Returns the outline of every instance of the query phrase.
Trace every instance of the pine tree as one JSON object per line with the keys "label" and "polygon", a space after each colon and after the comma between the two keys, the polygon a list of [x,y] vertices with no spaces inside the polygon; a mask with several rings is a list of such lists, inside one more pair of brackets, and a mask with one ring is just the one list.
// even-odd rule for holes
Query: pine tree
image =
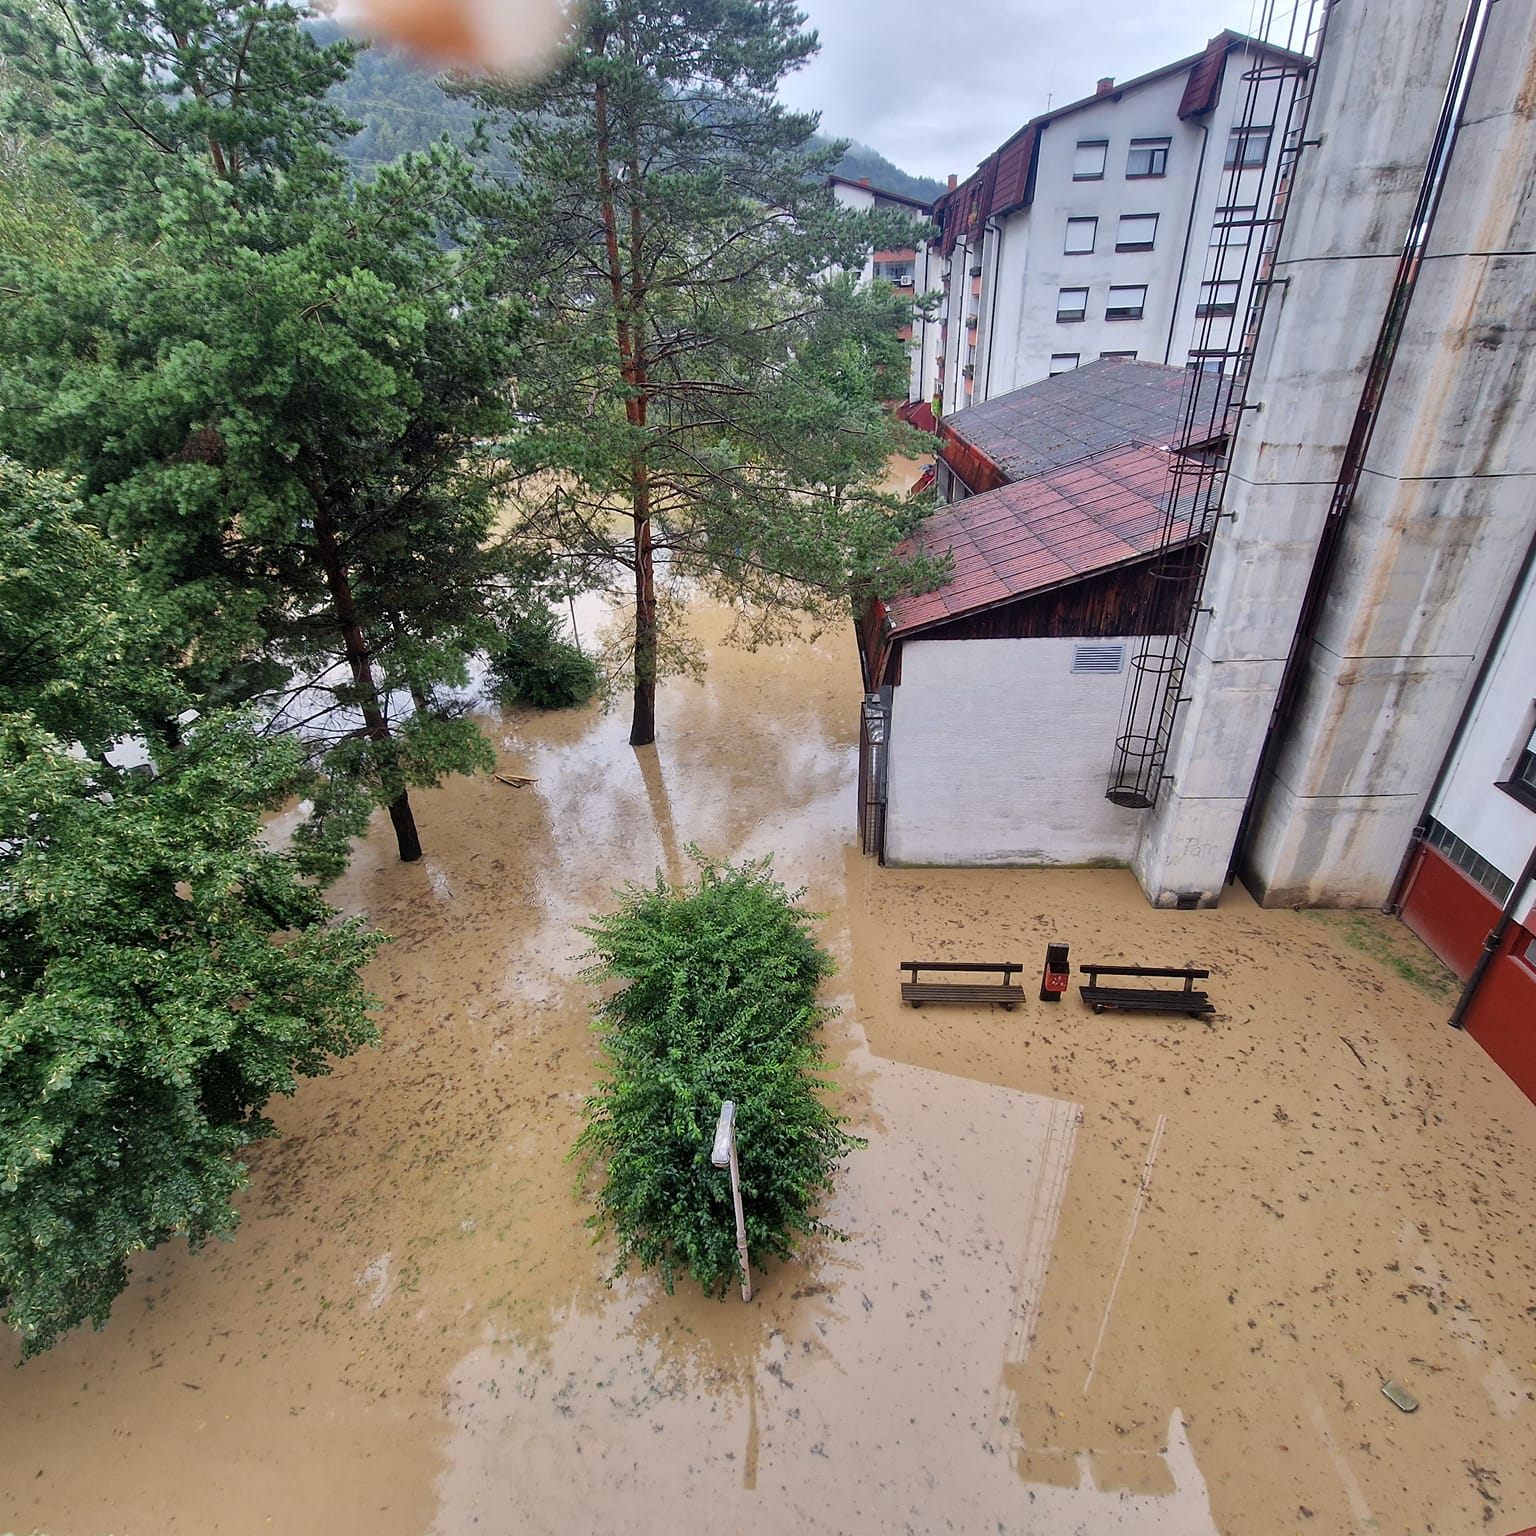
{"label": "pine tree", "polygon": [[467,215],[476,180],[466,156],[443,145],[354,183],[335,147],[350,128],[327,94],[350,66],[351,44],[316,45],[295,6],[198,0],[49,0],[37,10],[0,0],[0,41],[29,90],[11,104],[42,162],[92,213],[95,237],[112,236],[117,259],[81,268],[20,253],[3,259],[0,284],[17,296],[0,320],[0,445],[30,463],[77,473],[90,510],[177,613],[176,658],[184,683],[209,704],[261,697],[312,737],[328,776],[308,834],[334,853],[377,803],[388,807],[403,859],[421,856],[409,789],[490,764],[490,748],[471,723],[398,704],[464,678],[465,656],[484,645],[514,572],[493,546],[490,448],[507,429],[519,309],[494,290],[499,254]]}
{"label": "pine tree", "polygon": [[859,215],[838,207],[824,181],[842,146],[813,144],[814,117],[788,112],[775,98],[777,83],[816,49],[800,14],[782,0],[688,0],[662,7],[645,0],[595,0],[579,12],[572,49],[552,75],[528,85],[466,83],[511,151],[518,173],[503,206],[516,289],[531,294],[532,326],[517,378],[520,403],[538,424],[521,448],[527,488],[520,499],[528,529],[585,568],[611,563],[628,569],[634,586],[632,744],[654,740],[656,677],[681,658],[662,616],[667,596],[657,570],[696,580],[744,617],[749,641],[771,637],[793,613],[837,605],[885,566],[913,513],[873,487],[902,430],[880,409],[879,396],[897,394],[907,361],[897,333],[911,302],[828,274],[860,269],[871,245],[912,239],[912,225],[897,215]]}

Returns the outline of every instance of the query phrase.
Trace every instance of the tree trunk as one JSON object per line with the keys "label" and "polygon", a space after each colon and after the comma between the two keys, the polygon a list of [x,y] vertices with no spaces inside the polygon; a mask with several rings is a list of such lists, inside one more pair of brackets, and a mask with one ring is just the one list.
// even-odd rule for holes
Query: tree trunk
{"label": "tree trunk", "polygon": [[384,716],[366,642],[337,538],[334,519],[320,496],[312,496],[317,510],[314,523],[317,548],[338,629],[344,641],[347,662],[358,694],[367,736],[380,748],[381,770],[387,791],[393,791],[387,805],[402,862],[412,862],[423,857],[407,787],[392,759],[393,740]]}
{"label": "tree trunk", "polygon": [[[657,662],[657,612],[650,519],[636,516],[635,521],[636,586],[633,717],[629,741],[631,746],[649,745],[655,741],[655,705]],[[643,505],[647,489],[641,474],[636,492]]]}

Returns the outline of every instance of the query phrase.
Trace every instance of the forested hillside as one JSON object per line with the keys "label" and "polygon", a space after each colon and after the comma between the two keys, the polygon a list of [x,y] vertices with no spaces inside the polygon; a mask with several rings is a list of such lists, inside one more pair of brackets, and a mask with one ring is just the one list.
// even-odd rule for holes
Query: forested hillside
{"label": "forested hillside", "polygon": [[[460,142],[472,134],[477,112],[470,102],[447,96],[438,86],[434,74],[389,49],[370,48],[358,56],[352,74],[335,89],[334,100],[363,127],[356,137],[341,148],[358,168],[375,167],[406,151],[423,148],[447,134]],[[852,179],[867,178],[875,187],[913,197],[932,199],[944,189],[937,180],[909,175],[871,147],[853,142],[837,166],[838,173]],[[331,41],[343,35],[334,23],[323,23],[314,28],[320,41]],[[493,163],[504,158],[504,152],[497,145],[491,148]]]}

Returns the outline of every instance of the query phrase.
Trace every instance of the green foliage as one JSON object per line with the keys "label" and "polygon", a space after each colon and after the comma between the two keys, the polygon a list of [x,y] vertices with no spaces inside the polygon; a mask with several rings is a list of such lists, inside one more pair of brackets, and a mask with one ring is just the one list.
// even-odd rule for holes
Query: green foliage
{"label": "green foliage", "polygon": [[617,1237],[619,1273],[632,1263],[659,1268],[669,1291],[678,1268],[688,1271],[710,1294],[723,1294],[739,1276],[729,1175],[709,1163],[714,1128],[723,1099],[736,1102],[738,1147],[749,1250],[754,1259],[791,1256],[800,1236],[828,1230],[815,1214],[839,1160],[858,1144],[823,1100],[832,1086],[820,1036],[826,1011],[816,1004],[816,990],[834,967],[811,933],[812,918],[772,876],[769,859],[735,866],[705,861],[698,880],[691,888],[629,886],[618,909],[583,930],[594,942],[588,980],[626,984],[598,1005],[597,1027],[607,1059],[607,1076],[587,1103],[591,1119],[575,1150],[585,1169],[603,1171],[593,1226]]}
{"label": "green foliage", "polygon": [[[518,370],[518,398],[535,425],[510,450],[525,478],[511,497],[524,535],[579,565],[627,569],[636,590],[632,650],[636,745],[652,739],[655,683],[669,649],[659,628],[668,584],[693,579],[735,610],[750,640],[771,639],[805,613],[846,616],[849,595],[874,580],[898,587],[893,552],[917,519],[913,507],[877,489],[888,455],[921,442],[879,406],[891,370],[908,366],[897,332],[911,300],[826,279],[832,269],[861,270],[869,248],[908,242],[919,227],[902,215],[841,207],[824,180],[841,151],[814,139],[815,117],[788,111],[775,95],[780,78],[807,61],[817,45],[789,4],[710,0],[594,0],[580,11],[573,46],[549,76],[524,85],[479,80],[462,86],[488,113],[488,129],[508,147],[517,175],[497,206],[496,227],[507,239],[506,287],[529,296],[529,330]],[[837,351],[835,367],[816,360],[829,338]]]}
{"label": "green foliage", "polygon": [[185,711],[186,698],[139,638],[155,611],[136,591],[120,556],[79,518],[65,486],[0,463],[0,846],[0,1310],[32,1354],[84,1320],[104,1323],[134,1253],[181,1235],[195,1245],[236,1225],[231,1195],[244,1182],[238,1151],[273,1128],[260,1112],[267,1100],[373,1037],[359,971],[378,942],[355,922],[340,922],[292,858],[271,850],[260,820],[306,781],[296,744],[263,740],[240,715],[218,711],[179,728],[175,746],[148,729],[153,768],[127,771],[97,753],[147,715],[151,725]]}
{"label": "green foliage", "polygon": [[464,661],[489,639],[489,617],[518,582],[518,566],[492,538],[493,450],[513,421],[508,392],[521,310],[494,285],[500,253],[469,214],[478,183],[464,154],[443,146],[355,182],[334,147],[351,127],[327,93],[350,69],[351,44],[316,45],[298,8],[183,0],[173,9],[84,0],[40,19],[0,0],[0,38],[31,91],[11,104],[43,163],[83,206],[114,261],[61,264],[31,250],[0,253],[0,286],[16,296],[0,314],[0,446],[25,462],[78,475],[91,515],[133,559],[166,624],[167,657],[203,707],[259,699],[274,711],[292,694],[305,708],[279,715],[301,726],[332,793],[317,799],[317,831],[355,829],[360,796],[409,822],[408,788],[485,765],[488,750],[468,726],[401,728],[392,700],[463,680]]}
{"label": "green foliage", "polygon": [[563,637],[563,624],[549,608],[534,608],[516,616],[503,627],[489,655],[493,697],[502,705],[529,704],[540,709],[560,709],[584,705],[597,695],[603,683],[602,672],[594,659]]}

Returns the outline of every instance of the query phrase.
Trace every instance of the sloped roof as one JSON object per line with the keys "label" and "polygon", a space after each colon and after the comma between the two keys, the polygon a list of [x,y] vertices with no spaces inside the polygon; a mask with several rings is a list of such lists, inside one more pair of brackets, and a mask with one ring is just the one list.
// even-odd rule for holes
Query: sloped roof
{"label": "sloped roof", "polygon": [[826,185],[841,185],[870,193],[877,198],[906,205],[925,214],[930,211],[930,204],[920,199],[871,185],[867,180],[857,180],[836,174],[827,174]]}
{"label": "sloped roof", "polygon": [[1169,446],[1179,437],[1184,417],[1185,390],[1191,376],[1187,369],[1123,359],[1100,359],[943,417],[942,427],[978,450],[1011,480],[1019,480],[1116,445],[1134,443]]}
{"label": "sloped roof", "polygon": [[[1140,443],[1124,445],[951,504],[926,521],[907,549],[953,557],[954,577],[936,592],[892,598],[888,604],[889,634],[904,635],[1149,556],[1164,548],[1164,506],[1170,487],[1168,450]],[[1189,507],[1182,508],[1172,531],[1174,543],[1190,536]]]}

